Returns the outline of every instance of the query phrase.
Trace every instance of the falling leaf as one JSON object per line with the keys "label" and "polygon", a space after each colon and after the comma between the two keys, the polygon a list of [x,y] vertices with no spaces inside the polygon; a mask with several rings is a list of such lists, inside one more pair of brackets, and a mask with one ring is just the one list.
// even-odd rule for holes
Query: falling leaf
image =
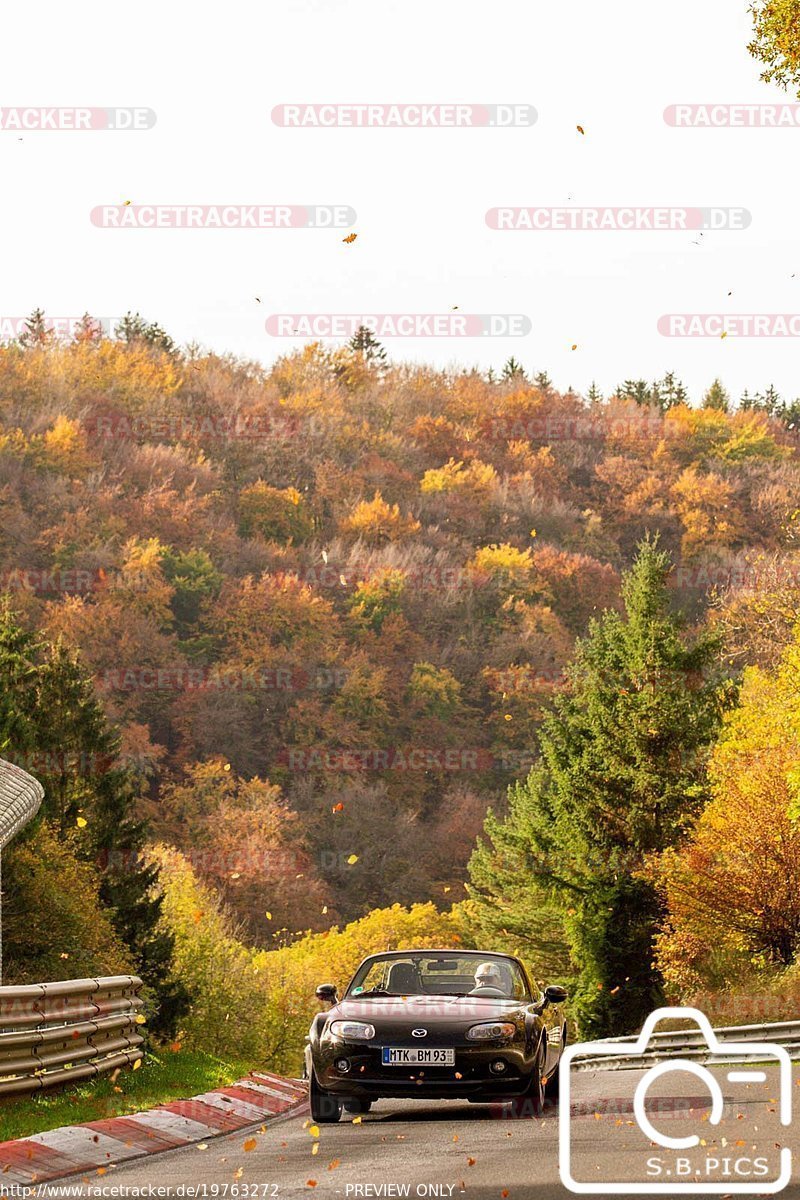
{"label": "falling leaf", "polygon": [[585,131],[583,127],[580,125],[576,125],[577,130],[581,135],[585,135]]}
{"label": "falling leaf", "polygon": [[328,1170],[331,1171],[337,1168],[340,1164],[340,1160],[334,1158],[328,1165]]}
{"label": "falling leaf", "polygon": [[332,812],[335,813],[343,811],[344,807],[343,802],[339,801],[336,805],[332,806]]}
{"label": "falling leaf", "polygon": [[473,1157],[468,1157],[467,1160],[467,1165],[470,1167],[474,1166],[477,1160]]}
{"label": "falling leaf", "polygon": [[128,200],[127,200],[123,202],[123,206],[130,206],[132,202],[129,198]]}
{"label": "falling leaf", "polygon": [[324,904],[321,911],[323,915],[327,914],[328,912],[328,906]]}
{"label": "falling leaf", "polygon": [[502,1189],[501,1194],[502,1200],[507,1200],[505,1199],[509,1196],[509,1192],[508,1189]]}
{"label": "falling leaf", "polygon": [[319,1151],[319,1142],[315,1142],[312,1146],[311,1152],[313,1156],[317,1155]]}
{"label": "falling leaf", "polygon": [[230,763],[226,763],[222,769],[226,772],[230,772],[231,770],[231,765]]}
{"label": "falling leaf", "polygon": [[354,865],[358,860],[359,856],[355,854],[351,854],[346,860],[348,865]]}
{"label": "falling leaf", "polygon": [[727,331],[725,331],[720,335],[721,339],[723,339],[727,338],[728,334]]}
{"label": "falling leaf", "polygon": [[453,1142],[458,1142],[459,1140],[459,1136],[460,1135],[456,1134],[452,1137]]}
{"label": "falling leaf", "polygon": [[135,1071],[139,1069],[141,1067],[142,1063],[142,1059],[140,1058],[134,1062],[133,1066],[133,1070]]}
{"label": "falling leaf", "polygon": [[241,1179],[243,1175],[243,1167],[239,1166],[234,1173],[233,1178],[236,1180]]}
{"label": "falling leaf", "polygon": [[342,239],[345,244],[351,244],[355,241],[357,237],[357,233],[351,233]]}
{"label": "falling leaf", "polygon": [[354,1125],[363,1123],[362,1122],[362,1118],[360,1115],[353,1118],[352,1122]]}
{"label": "falling leaf", "polygon": [[443,892],[446,893],[450,892],[451,888],[452,887],[448,885],[443,887]]}
{"label": "falling leaf", "polygon": [[243,1150],[246,1152],[251,1152],[256,1149],[257,1145],[257,1139],[253,1137],[246,1140],[243,1145]]}
{"label": "falling leaf", "polygon": [[323,562],[327,564],[328,560],[328,556],[327,551],[323,549],[321,553],[321,556],[323,560]]}
{"label": "falling leaf", "polygon": [[141,1025],[146,1024],[147,1019],[145,1015],[141,1013],[137,1013],[135,1019],[135,1023]]}
{"label": "falling leaf", "polygon": [[181,1049],[182,1045],[180,1041],[173,1041],[169,1046],[169,1050],[174,1053],[178,1053]]}
{"label": "falling leaf", "polygon": [[65,960],[69,958],[69,953],[67,952],[63,952],[59,954],[60,959]]}
{"label": "falling leaf", "polygon": [[308,1131],[311,1137],[315,1138],[319,1138],[320,1134],[319,1127],[315,1124],[309,1125]]}
{"label": "falling leaf", "polygon": [[80,816],[76,820],[76,826],[79,828],[85,828],[88,823],[84,817]]}
{"label": "falling leaf", "polygon": [[571,346],[571,350],[574,351],[577,349],[577,344],[572,344]]}
{"label": "falling leaf", "polygon": [[266,919],[271,921],[272,919],[272,915],[271,911],[267,910],[265,912]]}

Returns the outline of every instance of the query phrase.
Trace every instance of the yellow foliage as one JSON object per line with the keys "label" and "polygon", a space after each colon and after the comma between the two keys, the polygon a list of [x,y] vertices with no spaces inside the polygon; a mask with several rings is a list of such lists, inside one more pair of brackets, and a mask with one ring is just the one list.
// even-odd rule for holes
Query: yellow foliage
{"label": "yellow foliage", "polygon": [[440,468],[431,469],[425,472],[421,481],[420,489],[423,494],[430,494],[463,491],[479,493],[486,493],[496,481],[497,474],[493,466],[476,459],[472,461],[465,467],[463,462],[451,459]]}
{"label": "yellow foliage", "polygon": [[479,548],[466,565],[467,572],[479,579],[489,579],[494,582],[503,582],[510,587],[525,587],[530,583],[535,569],[530,546],[521,551],[508,543],[501,543]]}
{"label": "yellow foliage", "polygon": [[380,545],[393,541],[400,541],[418,533],[421,527],[419,522],[410,514],[402,515],[398,504],[391,505],[384,501],[380,491],[376,491],[373,500],[359,502],[341,524],[341,532],[361,537],[370,545]]}

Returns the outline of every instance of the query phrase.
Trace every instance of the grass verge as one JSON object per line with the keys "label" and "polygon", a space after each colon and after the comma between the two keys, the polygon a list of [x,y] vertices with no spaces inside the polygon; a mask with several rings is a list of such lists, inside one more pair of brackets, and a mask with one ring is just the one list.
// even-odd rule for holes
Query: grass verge
{"label": "grass verge", "polygon": [[137,1112],[171,1100],[184,1099],[232,1082],[246,1075],[254,1065],[236,1061],[225,1061],[199,1051],[183,1050],[146,1052],[139,1070],[125,1069],[113,1081],[111,1076],[101,1077],[70,1088],[55,1089],[33,1095],[0,1098],[0,1141],[23,1137],[69,1124],[77,1124]]}

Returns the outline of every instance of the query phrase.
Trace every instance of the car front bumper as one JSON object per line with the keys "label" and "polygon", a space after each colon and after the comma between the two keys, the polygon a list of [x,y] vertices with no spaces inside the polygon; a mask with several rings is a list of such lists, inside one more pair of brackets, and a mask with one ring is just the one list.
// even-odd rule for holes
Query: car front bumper
{"label": "car front bumper", "polygon": [[[492,1098],[512,1098],[525,1094],[534,1062],[527,1057],[524,1045],[514,1042],[500,1042],[487,1045],[455,1046],[455,1064],[447,1067],[426,1065],[387,1066],[381,1062],[382,1044],[348,1043],[326,1039],[311,1055],[317,1080],[323,1089],[332,1093],[362,1099],[424,1097],[430,1099],[465,1098],[480,1096]],[[505,1066],[501,1072],[496,1069],[500,1061]],[[340,1064],[347,1062],[347,1070]]]}

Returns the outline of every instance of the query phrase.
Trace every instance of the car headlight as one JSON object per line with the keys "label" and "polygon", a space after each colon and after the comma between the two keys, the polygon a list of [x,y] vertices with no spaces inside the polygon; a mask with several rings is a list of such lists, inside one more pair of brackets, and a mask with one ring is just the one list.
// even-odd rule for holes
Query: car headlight
{"label": "car headlight", "polygon": [[357,1021],[339,1020],[332,1023],[329,1028],[330,1033],[335,1037],[345,1040],[368,1040],[375,1037],[375,1027],[371,1024]]}
{"label": "car headlight", "polygon": [[472,1027],[466,1033],[467,1038],[473,1040],[491,1040],[512,1037],[516,1032],[516,1027],[513,1023],[505,1022],[492,1022],[479,1024]]}

